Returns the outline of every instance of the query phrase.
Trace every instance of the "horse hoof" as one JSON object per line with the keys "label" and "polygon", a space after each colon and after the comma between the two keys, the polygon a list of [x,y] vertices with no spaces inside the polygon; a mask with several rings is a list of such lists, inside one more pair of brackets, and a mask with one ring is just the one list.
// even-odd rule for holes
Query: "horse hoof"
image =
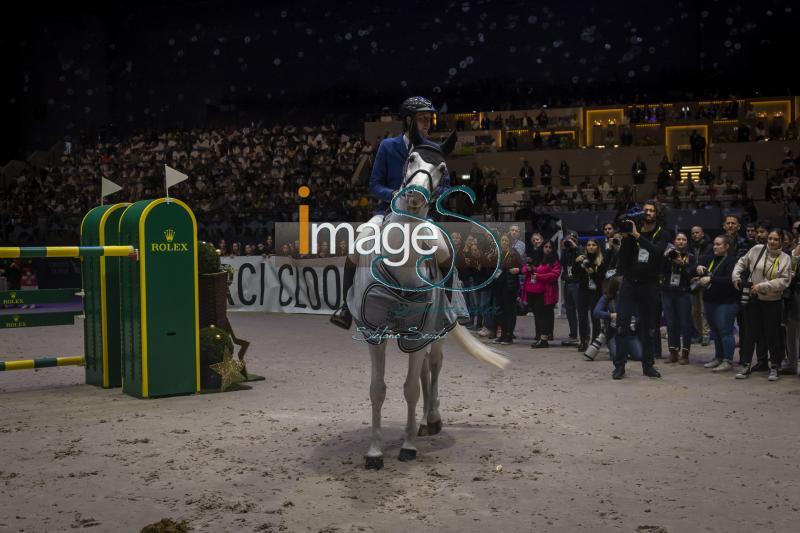
{"label": "horse hoof", "polygon": [[403,449],[401,448],[398,460],[402,462],[414,460],[416,459],[417,451],[409,449]]}
{"label": "horse hoof", "polygon": [[379,470],[383,468],[384,464],[383,457],[380,456],[376,457],[366,457],[365,469],[369,470]]}
{"label": "horse hoof", "polygon": [[418,436],[426,436],[430,435],[428,426],[424,425],[420,425],[418,432]]}
{"label": "horse hoof", "polygon": [[442,428],[442,423],[441,421],[441,420],[428,425],[428,434],[431,435],[435,435],[441,432]]}

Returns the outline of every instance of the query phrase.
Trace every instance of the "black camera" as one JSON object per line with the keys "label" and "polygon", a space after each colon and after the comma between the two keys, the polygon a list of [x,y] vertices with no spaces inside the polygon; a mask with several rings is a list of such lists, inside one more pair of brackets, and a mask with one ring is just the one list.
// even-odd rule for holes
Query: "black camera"
{"label": "black camera", "polygon": [[574,243],[572,236],[568,237],[564,240],[564,246],[567,248],[574,248],[575,246],[575,241]]}
{"label": "black camera", "polygon": [[582,264],[583,268],[587,268],[591,267],[592,263],[590,260],[586,259],[585,258],[582,262]]}
{"label": "black camera", "polygon": [[673,248],[667,252],[667,257],[672,260],[678,259],[679,255],[679,251]]}
{"label": "black camera", "polygon": [[626,212],[618,216],[615,221],[615,225],[620,228],[620,232],[625,233],[631,233],[633,230],[633,223],[638,227],[636,228],[643,226],[644,216],[643,209],[636,207],[630,209]]}
{"label": "black camera", "polygon": [[615,246],[620,246],[621,244],[621,242],[619,238],[614,237],[612,238],[611,239],[611,244]]}

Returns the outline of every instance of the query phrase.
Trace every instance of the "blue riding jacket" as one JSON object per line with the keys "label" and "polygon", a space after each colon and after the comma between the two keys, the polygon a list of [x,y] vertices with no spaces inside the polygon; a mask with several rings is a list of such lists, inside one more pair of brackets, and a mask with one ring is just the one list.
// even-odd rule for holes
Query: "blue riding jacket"
{"label": "blue riding jacket", "polygon": [[394,193],[400,188],[403,180],[403,167],[409,153],[403,135],[382,140],[378,149],[369,182],[369,188],[371,195],[379,201],[378,207],[373,215],[384,214],[388,209]]}
{"label": "blue riding jacket", "polygon": [[[403,168],[409,152],[402,134],[400,136],[383,139],[379,145],[369,182],[369,189],[372,196],[379,200],[379,204],[373,215],[385,214],[388,210],[394,193],[401,187],[403,180]],[[446,175],[441,182],[439,187],[447,187],[449,180]]]}

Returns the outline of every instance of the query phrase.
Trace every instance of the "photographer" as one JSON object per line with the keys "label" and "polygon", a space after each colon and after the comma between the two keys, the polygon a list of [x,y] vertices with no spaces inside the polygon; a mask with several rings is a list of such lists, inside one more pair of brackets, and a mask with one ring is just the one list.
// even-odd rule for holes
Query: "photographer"
{"label": "photographer", "polygon": [[[585,253],[576,258],[574,269],[578,272],[579,287],[578,296],[578,319],[580,339],[578,351],[585,352],[590,341],[600,334],[600,324],[598,319],[592,318],[592,313],[600,297],[602,284],[605,278],[606,270],[598,241],[594,239],[590,239],[586,242]],[[591,332],[589,327],[591,319]]]}
{"label": "photographer", "polygon": [[732,280],[737,289],[742,290],[742,302],[747,330],[741,352],[741,362],[742,368],[736,375],[736,379],[747,379],[754,370],[764,366],[767,361],[759,361],[757,367],[751,368],[751,362],[756,343],[763,343],[768,347],[770,359],[769,381],[779,380],[779,372],[784,353],[782,348],[783,344],[779,338],[782,319],[782,295],[789,285],[792,272],[792,259],[781,250],[783,244],[781,231],[776,229],[768,233],[767,244],[754,246],[748,253],[738,260],[732,274]]}
{"label": "photographer", "polygon": [[612,277],[614,273],[608,274],[612,269],[616,269],[616,265],[621,243],[621,239],[616,234],[616,229],[613,223],[609,222],[603,225],[603,233],[605,237],[605,240],[602,248],[603,260],[606,266],[607,277]]}
{"label": "photographer", "polygon": [[689,356],[692,330],[691,311],[690,283],[696,268],[696,262],[694,256],[689,253],[688,239],[685,233],[680,232],[676,235],[671,247],[666,250],[663,264],[661,288],[661,301],[667,323],[669,358],[667,363],[689,364]]}
{"label": "photographer", "polygon": [[715,358],[703,366],[715,372],[723,372],[731,369],[735,347],[735,338],[733,334],[734,321],[739,310],[739,291],[733,286],[732,275],[735,264],[734,258],[729,255],[731,244],[730,238],[724,234],[715,238],[713,242],[713,255],[701,259],[696,269],[698,277],[696,281],[704,293],[704,309],[711,331],[714,335]]}
{"label": "photographer", "polygon": [[576,258],[584,253],[578,242],[578,234],[574,231],[569,231],[563,240],[560,260],[561,266],[561,278],[564,283],[564,289],[563,302],[566,312],[569,328],[569,334],[568,338],[560,343],[564,346],[574,346],[579,343],[577,339],[578,327],[578,316],[577,312],[579,291],[579,286],[578,269],[576,266]]}
{"label": "photographer", "polygon": [[[635,220],[624,219],[620,225],[623,236],[619,261],[619,272],[623,277],[618,300],[618,329],[621,336],[631,335],[630,322],[635,310],[639,309],[640,321],[637,332],[642,344],[642,369],[645,376],[655,378],[662,377],[654,365],[654,348],[657,337],[659,317],[656,303],[659,297],[658,283],[664,254],[669,238],[669,232],[657,223],[657,208],[654,201],[644,202],[640,232]],[[625,374],[625,357],[619,357],[615,362],[614,378],[618,379]]]}

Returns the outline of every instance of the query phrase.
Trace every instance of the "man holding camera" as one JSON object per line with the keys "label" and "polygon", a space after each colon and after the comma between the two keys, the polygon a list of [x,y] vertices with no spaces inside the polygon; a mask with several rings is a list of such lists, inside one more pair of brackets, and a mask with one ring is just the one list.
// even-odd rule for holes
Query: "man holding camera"
{"label": "man holding camera", "polygon": [[[637,228],[636,220],[624,219],[619,226],[623,236],[619,259],[619,273],[623,278],[618,297],[617,312],[618,334],[622,337],[633,335],[631,328],[631,319],[638,310],[639,322],[636,332],[642,342],[642,366],[644,376],[660,379],[661,375],[654,365],[654,350],[659,328],[658,306],[654,305],[659,300],[659,278],[664,254],[667,246],[671,239],[668,231],[657,222],[657,207],[654,201],[644,202],[642,217],[637,217],[642,229]],[[620,379],[624,376],[627,357],[625,350],[617,350],[612,378]]]}
{"label": "man holding camera", "polygon": [[579,245],[577,232],[573,231],[568,231],[566,236],[562,241],[562,249],[560,258],[561,266],[561,276],[564,283],[564,290],[563,301],[566,312],[569,328],[569,334],[568,338],[560,343],[564,346],[574,346],[578,344],[577,334],[578,332],[578,320],[577,307],[579,288],[579,273],[576,264],[576,258],[584,253]]}

